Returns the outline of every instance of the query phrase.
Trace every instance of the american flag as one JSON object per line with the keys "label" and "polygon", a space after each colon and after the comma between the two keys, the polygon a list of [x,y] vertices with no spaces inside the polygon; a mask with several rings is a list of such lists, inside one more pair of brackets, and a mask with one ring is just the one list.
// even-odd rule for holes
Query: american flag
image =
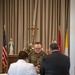
{"label": "american flag", "polygon": [[7,65],[7,52],[6,41],[6,37],[5,32],[4,30],[3,37],[3,43],[2,56],[2,66],[4,69]]}

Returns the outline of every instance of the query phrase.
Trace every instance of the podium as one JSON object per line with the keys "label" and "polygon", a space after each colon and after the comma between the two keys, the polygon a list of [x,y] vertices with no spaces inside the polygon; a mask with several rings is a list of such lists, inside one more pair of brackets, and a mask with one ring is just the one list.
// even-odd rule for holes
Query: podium
{"label": "podium", "polygon": [[9,55],[8,58],[8,69],[10,65],[10,64],[16,62],[18,59],[18,55]]}

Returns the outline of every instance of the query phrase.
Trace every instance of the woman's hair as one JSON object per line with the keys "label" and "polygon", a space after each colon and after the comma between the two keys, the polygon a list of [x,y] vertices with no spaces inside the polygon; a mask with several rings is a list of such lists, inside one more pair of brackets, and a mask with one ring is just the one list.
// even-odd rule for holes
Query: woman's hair
{"label": "woman's hair", "polygon": [[18,59],[24,59],[28,58],[28,54],[24,51],[20,51],[18,57]]}

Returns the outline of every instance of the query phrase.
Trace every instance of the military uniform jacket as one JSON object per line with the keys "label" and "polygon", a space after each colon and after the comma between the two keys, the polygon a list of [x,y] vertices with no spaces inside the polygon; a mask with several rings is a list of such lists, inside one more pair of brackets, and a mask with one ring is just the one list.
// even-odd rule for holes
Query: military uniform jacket
{"label": "military uniform jacket", "polygon": [[30,52],[29,57],[29,62],[34,64],[34,66],[40,65],[43,57],[44,56],[46,55],[45,52],[41,51],[40,53],[35,53],[35,51],[31,51],[33,52]]}

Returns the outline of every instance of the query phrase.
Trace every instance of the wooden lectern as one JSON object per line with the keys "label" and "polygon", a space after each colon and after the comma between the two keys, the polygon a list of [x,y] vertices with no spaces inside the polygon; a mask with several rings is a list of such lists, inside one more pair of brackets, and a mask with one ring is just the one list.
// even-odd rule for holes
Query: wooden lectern
{"label": "wooden lectern", "polygon": [[9,55],[8,58],[8,69],[10,65],[10,64],[17,61],[18,59],[18,55]]}

